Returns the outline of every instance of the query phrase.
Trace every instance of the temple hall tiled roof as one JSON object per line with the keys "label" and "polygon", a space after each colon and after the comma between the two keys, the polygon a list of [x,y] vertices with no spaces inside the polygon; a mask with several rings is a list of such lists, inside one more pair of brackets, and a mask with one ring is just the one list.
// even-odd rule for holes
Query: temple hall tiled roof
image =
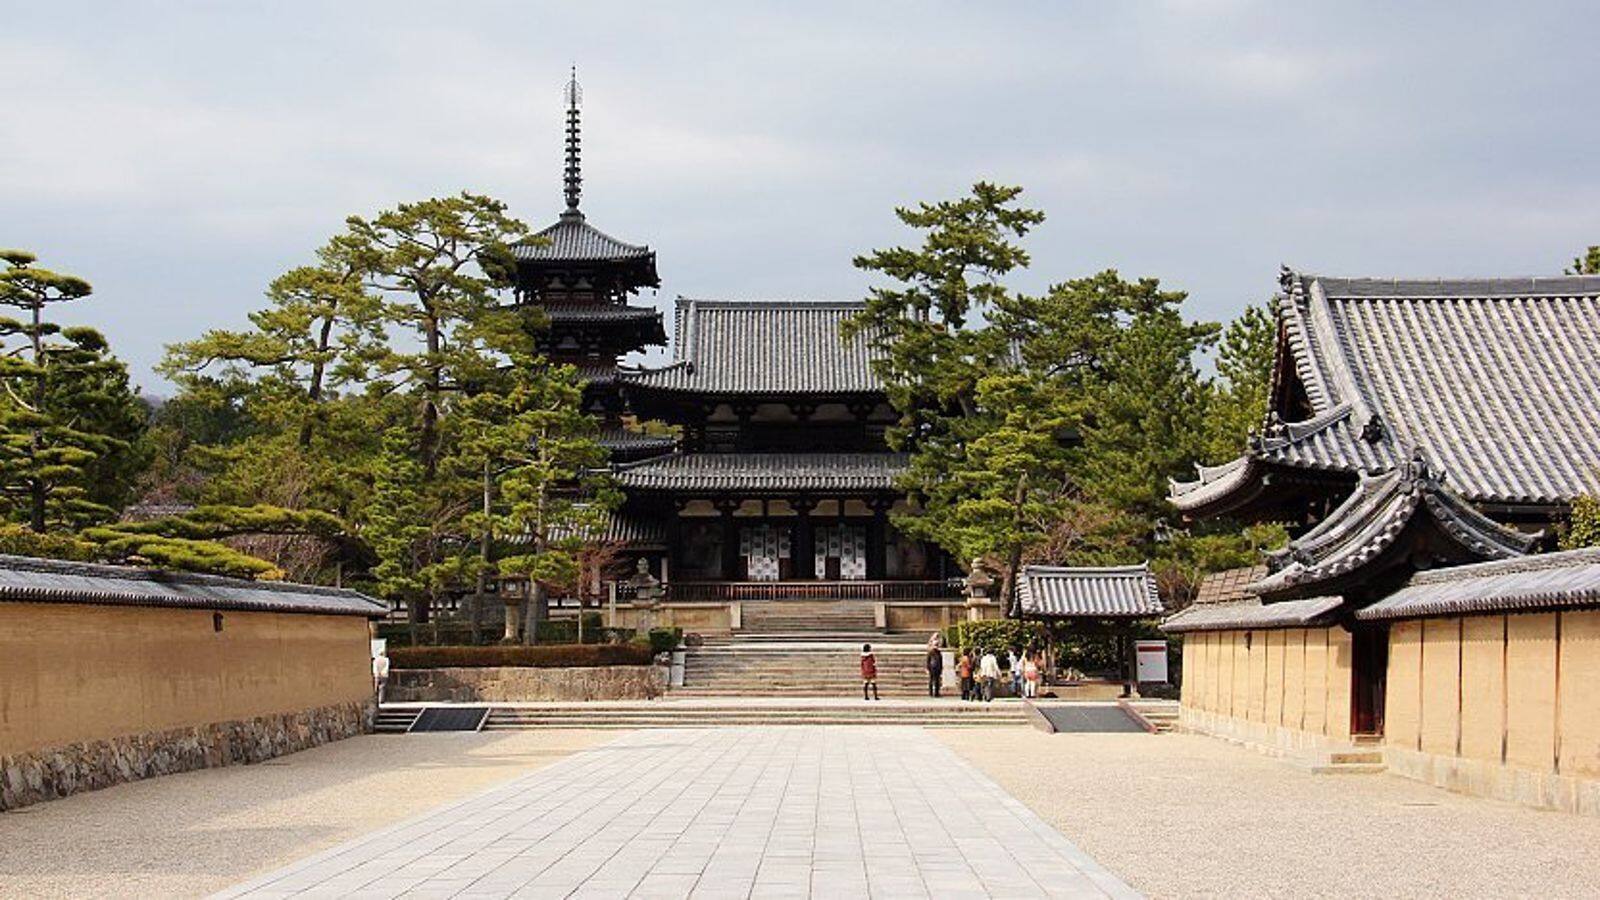
{"label": "temple hall tiled roof", "polygon": [[1483,613],[1533,611],[1600,607],[1600,547],[1448,568],[1416,574],[1397,591],[1356,612],[1357,619],[1375,620]]}
{"label": "temple hall tiled roof", "polygon": [[0,555],[0,601],[65,603],[362,616],[379,618],[389,612],[388,604],[352,590],[284,582],[258,581],[111,565]]}
{"label": "temple hall tiled roof", "polygon": [[1163,610],[1148,563],[1130,566],[1102,567],[1025,566],[1018,582],[1017,594],[1023,616],[1039,618],[1070,618],[1149,617],[1159,616]]}
{"label": "temple hall tiled roof", "polygon": [[513,247],[514,258],[520,261],[612,261],[650,258],[654,254],[647,246],[630,244],[617,239],[588,224],[581,213],[569,210],[554,224],[536,233],[535,237],[545,239],[536,243],[520,244]]}
{"label": "temple hall tiled roof", "polygon": [[1364,476],[1356,490],[1319,524],[1282,549],[1267,555],[1271,573],[1249,585],[1248,591],[1268,598],[1339,592],[1328,585],[1366,568],[1370,577],[1373,565],[1392,550],[1407,551],[1399,542],[1401,534],[1425,516],[1453,548],[1452,557],[1476,560],[1511,558],[1530,553],[1540,536],[1525,534],[1495,523],[1444,487],[1422,462],[1410,462],[1377,476]]}
{"label": "temple hall tiled roof", "polygon": [[666,367],[625,374],[626,382],[653,389],[718,394],[815,394],[882,393],[883,383],[871,370],[872,354],[864,335],[847,342],[840,335],[840,324],[863,308],[861,303],[802,301],[717,301],[680,298],[677,303],[674,330],[674,362]]}
{"label": "temple hall tiled roof", "polygon": [[757,492],[819,491],[861,492],[891,490],[907,464],[907,455],[890,453],[772,453],[766,454],[694,453],[672,455],[616,467],[615,479],[622,487],[639,490],[696,490]]}
{"label": "temple hall tiled roof", "polygon": [[1182,509],[1199,509],[1233,492],[1250,490],[1267,467],[1349,473],[1382,471],[1405,461],[1418,447],[1446,474],[1451,488],[1470,502],[1515,505],[1562,505],[1578,494],[1600,492],[1600,368],[1595,347],[1600,346],[1600,276],[1475,280],[1393,280],[1329,278],[1285,272],[1278,312],[1282,339],[1274,374],[1275,389],[1297,384],[1309,405],[1309,419],[1270,426],[1244,456],[1225,465],[1201,469],[1198,480],[1173,485],[1172,501]]}

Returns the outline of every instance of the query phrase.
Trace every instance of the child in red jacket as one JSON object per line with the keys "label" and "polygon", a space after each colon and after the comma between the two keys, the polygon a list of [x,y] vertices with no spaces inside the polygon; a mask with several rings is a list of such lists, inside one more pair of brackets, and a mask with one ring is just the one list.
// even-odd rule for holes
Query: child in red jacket
{"label": "child in red jacket", "polygon": [[[877,671],[876,660],[870,644],[864,644],[861,655],[860,668],[863,684],[863,700],[878,700]],[[870,699],[868,695],[869,688],[871,693]]]}

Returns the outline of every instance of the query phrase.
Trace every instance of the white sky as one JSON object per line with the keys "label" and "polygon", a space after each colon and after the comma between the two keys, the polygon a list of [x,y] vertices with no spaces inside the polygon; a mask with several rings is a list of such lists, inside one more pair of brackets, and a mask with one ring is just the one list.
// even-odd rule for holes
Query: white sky
{"label": "white sky", "polygon": [[1585,4],[1361,3],[1291,4],[1222,0],[1151,3],[396,3],[47,3],[0,0],[0,244],[35,250],[44,265],[88,277],[97,293],[68,318],[101,326],[148,390],[166,390],[150,369],[164,345],[214,327],[239,327],[272,276],[304,261],[350,215],[466,188],[501,197],[534,228],[560,211],[561,87],[574,61],[585,90],[585,211],[599,228],[658,249],[660,296],[856,298],[866,280],[848,264],[852,254],[906,240],[890,213],[895,204],[960,195],[978,177],[1020,184],[1050,218],[1031,239],[1030,287],[1111,267],[1191,292],[1191,316],[1223,319],[1272,292],[1279,263],[1333,275],[1552,275],[1600,234],[1593,8]]}

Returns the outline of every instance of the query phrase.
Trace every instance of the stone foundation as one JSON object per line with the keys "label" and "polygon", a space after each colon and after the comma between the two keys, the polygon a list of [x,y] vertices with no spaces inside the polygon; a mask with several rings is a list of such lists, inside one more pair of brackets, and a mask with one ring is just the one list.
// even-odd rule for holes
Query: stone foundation
{"label": "stone foundation", "polygon": [[548,668],[522,667],[456,667],[392,671],[384,696],[385,702],[492,702],[626,700],[653,699],[662,696],[667,687],[668,670],[664,665]]}
{"label": "stone foundation", "polygon": [[165,774],[244,763],[254,763],[370,731],[374,710],[372,704],[354,702],[303,711],[83,742],[0,757],[0,810],[13,809],[53,798]]}
{"label": "stone foundation", "polygon": [[1181,706],[1179,717],[1179,730],[1208,735],[1269,755],[1307,764],[1314,764],[1324,759],[1328,753],[1350,749],[1353,745],[1348,740],[1271,724],[1246,720],[1207,711]]}
{"label": "stone foundation", "polygon": [[1390,772],[1454,792],[1542,809],[1548,809],[1589,816],[1600,816],[1600,781],[1526,769],[1502,764],[1429,753],[1388,745],[1384,750],[1384,758]]}

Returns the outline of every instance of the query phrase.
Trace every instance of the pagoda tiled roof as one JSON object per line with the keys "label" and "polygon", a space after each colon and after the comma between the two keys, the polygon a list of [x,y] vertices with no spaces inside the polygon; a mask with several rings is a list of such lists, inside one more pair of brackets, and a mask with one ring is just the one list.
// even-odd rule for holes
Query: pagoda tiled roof
{"label": "pagoda tiled roof", "polygon": [[[643,546],[663,545],[667,540],[667,528],[663,519],[643,517],[624,510],[613,510],[608,515],[604,525],[597,529],[553,528],[550,534],[551,540],[563,540],[575,537],[588,541]],[[528,536],[519,534],[508,541],[514,545],[524,545],[530,543]]]}
{"label": "pagoda tiled roof", "polygon": [[1348,474],[1382,472],[1405,461],[1418,448],[1447,476],[1451,488],[1468,502],[1512,505],[1562,505],[1578,495],[1600,490],[1600,276],[1473,280],[1395,280],[1332,278],[1285,272],[1278,310],[1281,338],[1274,376],[1275,388],[1291,378],[1303,386],[1311,416],[1296,422],[1273,421],[1243,456],[1220,466],[1200,468],[1197,480],[1172,484],[1171,499],[1182,510],[1198,509],[1248,489],[1271,467]]}
{"label": "pagoda tiled roof", "polygon": [[670,435],[653,435],[631,431],[618,426],[608,426],[602,428],[598,437],[598,443],[615,452],[634,453],[653,450],[660,454],[669,451],[676,445],[676,438]]}
{"label": "pagoda tiled roof", "polygon": [[553,323],[599,323],[622,322],[647,322],[661,319],[661,314],[653,308],[606,302],[542,302],[539,307]]}
{"label": "pagoda tiled roof", "polygon": [[648,246],[631,244],[615,238],[589,224],[581,213],[570,211],[561,216],[557,222],[535,234],[542,241],[515,245],[512,251],[516,260],[540,262],[595,262],[646,259],[654,255]]}
{"label": "pagoda tiled roof", "polygon": [[864,309],[860,302],[784,301],[733,301],[678,298],[674,326],[674,362],[667,366],[624,374],[626,382],[651,389],[709,394],[852,394],[883,393],[883,382],[872,370],[873,353],[864,334],[846,342],[839,331],[845,320]]}
{"label": "pagoda tiled roof", "polygon": [[895,453],[679,453],[616,467],[615,479],[622,487],[636,490],[765,492],[818,491],[864,492],[892,490],[899,475],[906,470],[908,455]]}
{"label": "pagoda tiled roof", "polygon": [[1137,618],[1158,616],[1164,611],[1148,563],[1130,566],[1080,567],[1033,565],[1025,566],[1018,581],[1017,596],[1023,616],[1039,618]]}

